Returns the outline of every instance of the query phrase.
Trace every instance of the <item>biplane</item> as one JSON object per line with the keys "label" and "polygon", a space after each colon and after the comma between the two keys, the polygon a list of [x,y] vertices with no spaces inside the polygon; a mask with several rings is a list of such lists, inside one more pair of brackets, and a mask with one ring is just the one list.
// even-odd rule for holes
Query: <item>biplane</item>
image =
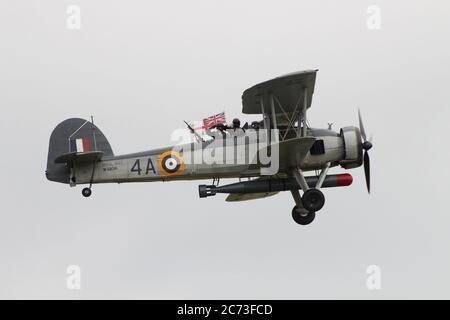
{"label": "biplane", "polygon": [[[322,188],[349,186],[353,180],[349,173],[328,174],[330,167],[339,166],[349,170],[364,165],[367,189],[370,193],[370,163],[368,151],[373,145],[367,138],[359,110],[359,127],[351,126],[343,127],[338,132],[331,130],[331,125],[326,129],[309,127],[307,113],[312,103],[317,70],[309,70],[289,74],[260,83],[244,91],[242,97],[242,113],[250,115],[262,115],[262,120],[239,127],[216,126],[217,134],[205,138],[191,130],[197,140],[189,143],[129,154],[115,155],[106,137],[92,121],[76,118],[67,119],[56,126],[50,137],[46,175],[47,179],[73,186],[87,184],[82,190],[82,196],[91,197],[92,184],[213,179],[211,184],[198,186],[199,198],[206,198],[220,193],[228,194],[226,201],[243,201],[270,197],[282,191],[290,191],[295,204],[292,210],[292,217],[298,224],[307,225],[315,219],[316,213],[326,204]],[[223,186],[219,181],[232,178],[240,180]],[[304,175],[311,171],[313,175]]]}

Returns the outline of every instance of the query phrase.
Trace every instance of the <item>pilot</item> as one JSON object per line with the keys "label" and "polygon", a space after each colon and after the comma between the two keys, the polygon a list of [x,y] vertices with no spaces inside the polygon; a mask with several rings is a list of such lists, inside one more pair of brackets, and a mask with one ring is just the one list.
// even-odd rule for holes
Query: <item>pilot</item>
{"label": "pilot", "polygon": [[221,133],[225,133],[226,128],[227,129],[225,125],[222,123],[220,123],[215,126],[217,130],[221,132]]}
{"label": "pilot", "polygon": [[240,120],[238,118],[234,118],[232,122],[233,126],[234,131],[235,130],[239,128],[240,128]]}
{"label": "pilot", "polygon": [[260,123],[257,121],[253,121],[251,124],[251,128],[255,130],[258,130],[260,127]]}
{"label": "pilot", "polygon": [[214,139],[221,139],[225,138],[226,134],[226,126],[222,123],[218,123],[220,124],[215,125],[210,128],[206,130],[206,133]]}
{"label": "pilot", "polygon": [[234,118],[232,122],[232,126],[233,127],[229,128],[233,130],[229,130],[231,136],[241,136],[245,134],[245,129],[241,128],[240,125],[240,121],[238,118]]}

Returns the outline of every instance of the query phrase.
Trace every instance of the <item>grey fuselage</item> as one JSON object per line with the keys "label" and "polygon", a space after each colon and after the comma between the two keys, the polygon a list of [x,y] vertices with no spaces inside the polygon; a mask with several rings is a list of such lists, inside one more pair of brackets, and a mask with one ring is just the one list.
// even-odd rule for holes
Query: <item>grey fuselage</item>
{"label": "grey fuselage", "polygon": [[[112,183],[184,180],[253,177],[261,176],[260,171],[262,164],[249,162],[242,159],[246,154],[245,149],[236,151],[236,144],[231,142],[239,140],[232,137],[221,139],[215,139],[204,142],[167,147],[137,153],[105,157],[94,164],[86,162],[74,164],[71,175],[76,184],[97,183]],[[354,149],[360,147],[357,140],[348,142],[342,134],[331,130],[310,128],[306,135],[323,141],[324,152],[317,154],[308,153],[301,163],[300,169],[307,171],[322,169],[326,165],[335,166],[343,163],[354,164],[353,167],[360,165],[360,159],[346,159],[350,147]],[[233,161],[223,161],[226,163],[206,163],[202,161],[186,161],[185,157],[187,153],[194,152],[218,152],[223,149],[228,155],[228,149],[234,147]],[[162,155],[182,149],[182,166],[173,174],[166,172],[162,163]],[[242,134],[240,138],[244,137],[244,141],[248,142],[248,148],[257,143],[254,137],[256,130],[250,129]],[[289,168],[280,167],[278,174],[283,177]],[[168,166],[173,165],[169,159]],[[354,131],[354,127],[347,127]],[[266,141],[259,140],[259,144]],[[228,147],[223,146],[230,142]],[[353,151],[359,154],[358,149]],[[359,133],[355,132],[355,137]]]}

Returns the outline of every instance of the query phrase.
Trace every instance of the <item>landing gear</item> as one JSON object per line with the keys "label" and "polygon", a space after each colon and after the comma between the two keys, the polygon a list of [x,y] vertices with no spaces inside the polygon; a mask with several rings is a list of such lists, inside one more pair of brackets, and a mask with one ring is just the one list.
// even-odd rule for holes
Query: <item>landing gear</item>
{"label": "landing gear", "polygon": [[85,188],[83,188],[82,191],[82,195],[85,197],[89,197],[92,193],[92,192],[91,188],[87,187]]}
{"label": "landing gear", "polygon": [[318,189],[311,188],[304,192],[302,199],[303,207],[309,211],[319,211],[323,207],[325,202],[325,198],[322,192]]}
{"label": "landing gear", "polygon": [[292,217],[296,223],[300,224],[301,225],[307,225],[311,223],[315,218],[315,211],[312,211],[308,210],[304,207],[302,199],[300,195],[299,190],[291,190],[292,195],[296,204],[296,205],[292,210]]}
{"label": "landing gear", "polygon": [[301,225],[307,225],[311,223],[315,218],[315,212],[313,211],[309,211],[303,208],[298,208],[298,206],[294,206],[292,210],[292,216],[295,222]]}
{"label": "landing gear", "polygon": [[93,161],[92,168],[92,172],[90,181],[89,186],[82,189],[82,195],[85,197],[90,197],[92,193],[92,187],[94,176],[97,159]]}
{"label": "landing gear", "polygon": [[292,195],[296,204],[292,211],[292,217],[298,224],[305,225],[309,224],[314,220],[316,211],[322,209],[325,203],[325,198],[323,194],[319,189],[320,189],[326,177],[327,172],[331,163],[327,163],[321,172],[315,187],[310,187],[306,181],[302,171],[298,168],[292,170],[292,175],[296,180],[299,186],[303,192],[303,196],[300,196],[299,190],[291,190]]}

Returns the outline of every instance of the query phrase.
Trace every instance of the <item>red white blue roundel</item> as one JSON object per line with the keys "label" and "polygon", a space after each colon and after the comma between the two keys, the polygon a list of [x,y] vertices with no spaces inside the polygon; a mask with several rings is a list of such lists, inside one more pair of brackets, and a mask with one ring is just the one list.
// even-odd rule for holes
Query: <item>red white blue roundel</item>
{"label": "red white blue roundel", "polygon": [[161,170],[162,168],[162,173],[166,175],[172,175],[176,174],[184,169],[184,165],[181,157],[178,153],[171,151],[170,151],[163,153],[160,157],[160,162],[159,160],[160,168]]}

